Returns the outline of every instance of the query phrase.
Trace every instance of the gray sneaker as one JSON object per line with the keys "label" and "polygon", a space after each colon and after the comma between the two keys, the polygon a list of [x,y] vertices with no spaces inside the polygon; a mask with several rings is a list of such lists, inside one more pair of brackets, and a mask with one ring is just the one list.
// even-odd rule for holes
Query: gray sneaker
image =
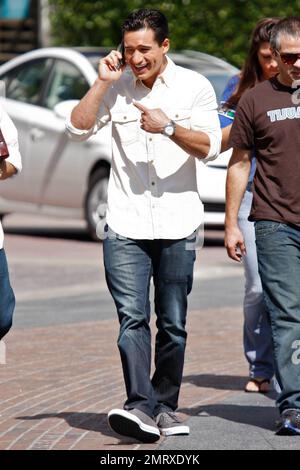
{"label": "gray sneaker", "polygon": [[114,409],[109,412],[108,417],[108,421],[110,426],[112,430],[121,435],[131,437],[136,439],[142,442],[152,443],[156,441],[160,438],[160,433],[158,428],[155,422],[147,415],[138,409],[133,409],[129,411],[121,409]]}
{"label": "gray sneaker", "polygon": [[182,422],[178,416],[175,412],[165,412],[159,413],[156,417],[156,422],[161,434],[165,436],[180,435],[188,435],[190,431],[189,426],[182,424]]}

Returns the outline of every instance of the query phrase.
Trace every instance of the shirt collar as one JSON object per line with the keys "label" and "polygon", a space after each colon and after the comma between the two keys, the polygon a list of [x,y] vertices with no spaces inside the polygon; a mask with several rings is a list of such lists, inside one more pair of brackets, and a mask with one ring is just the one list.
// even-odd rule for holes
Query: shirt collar
{"label": "shirt collar", "polygon": [[[167,56],[166,55],[167,63],[166,67],[164,70],[157,78],[156,80],[160,80],[162,83],[166,84],[167,87],[171,87],[171,85],[173,82],[176,69],[176,66],[174,62]],[[137,84],[142,84],[142,83],[138,77],[136,77],[133,73],[133,77],[134,85],[137,86]]]}

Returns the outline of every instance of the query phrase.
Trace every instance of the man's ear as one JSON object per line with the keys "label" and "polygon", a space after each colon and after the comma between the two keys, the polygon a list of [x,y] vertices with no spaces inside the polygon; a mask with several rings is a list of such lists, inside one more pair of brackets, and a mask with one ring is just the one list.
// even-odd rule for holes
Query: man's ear
{"label": "man's ear", "polygon": [[162,41],[163,53],[166,54],[169,50],[170,46],[170,42],[168,38],[165,38],[163,42]]}

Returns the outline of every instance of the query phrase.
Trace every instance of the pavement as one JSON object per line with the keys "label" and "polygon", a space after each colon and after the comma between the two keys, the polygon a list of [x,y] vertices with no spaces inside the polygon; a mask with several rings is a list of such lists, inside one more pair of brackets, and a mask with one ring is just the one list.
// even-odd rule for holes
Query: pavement
{"label": "pavement", "polygon": [[129,439],[121,439],[108,428],[106,416],[110,408],[121,407],[125,398],[123,382],[116,343],[117,321],[111,320],[65,325],[28,329],[15,329],[7,337],[6,344],[7,364],[1,366],[0,449],[67,450],[162,450],[245,449],[300,449],[300,437],[279,437],[274,435],[274,425],[277,415],[274,403],[274,393],[265,396],[244,393],[243,388],[246,378],[246,370],[241,348],[241,313],[237,308],[223,311],[190,311],[188,325],[189,335],[179,411],[191,428],[190,436],[162,438],[158,443],[149,445],[142,444]]}
{"label": "pavement", "polygon": [[[149,451],[213,450],[300,449],[300,437],[280,437],[274,435],[275,423],[278,416],[274,401],[275,391],[266,395],[248,394],[243,391],[247,378],[247,368],[242,349],[242,292],[243,280],[241,267],[224,263],[222,272],[219,258],[213,263],[214,250],[204,249],[201,265],[196,264],[196,278],[190,302],[187,326],[188,336],[184,374],[178,411],[190,427],[190,435],[161,438],[156,444],[143,444],[128,438],[122,439],[111,431],[106,421],[109,409],[121,407],[125,399],[125,393],[118,351],[116,345],[118,326],[112,302],[106,297],[96,298],[95,290],[106,290],[102,276],[97,280],[91,271],[98,268],[95,258],[95,245],[78,243],[76,247],[79,259],[71,253],[69,240],[61,245],[54,239],[53,251],[43,258],[42,249],[47,242],[42,239],[32,245],[28,237],[20,248],[17,234],[7,237],[7,246],[18,303],[14,327],[5,339],[5,364],[0,364],[0,450],[82,450],[117,451],[136,450]],[[44,284],[34,290],[33,278],[36,282],[44,276],[38,267],[45,262],[49,273]],[[88,273],[86,285],[77,273],[85,271],[83,257],[91,260],[86,269]],[[53,266],[53,276],[61,277],[61,285],[56,286],[54,280],[48,278]],[[87,314],[92,305],[99,313],[103,307],[104,315]],[[228,295],[222,294],[223,302],[218,296],[223,284]],[[78,292],[76,280],[83,283],[83,292]],[[29,279],[25,266],[29,263],[32,274]],[[39,312],[39,322],[33,317]],[[153,334],[156,326],[152,318]],[[72,270],[73,279],[66,267]],[[78,309],[81,313],[80,317],[75,313]]]}

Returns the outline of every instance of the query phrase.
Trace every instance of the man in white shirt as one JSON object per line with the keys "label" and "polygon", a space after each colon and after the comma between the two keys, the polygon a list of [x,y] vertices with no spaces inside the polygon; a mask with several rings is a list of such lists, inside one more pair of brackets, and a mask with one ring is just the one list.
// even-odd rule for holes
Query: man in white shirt
{"label": "man in white shirt", "polygon": [[[112,163],[108,191],[107,230],[104,242],[104,260],[107,283],[116,305],[120,323],[119,345],[127,394],[124,409],[113,409],[108,416],[110,426],[119,434],[134,437],[143,442],[155,442],[161,435],[189,434],[189,427],[181,423],[176,413],[182,376],[186,338],[187,297],[192,287],[195,250],[189,248],[189,241],[203,220],[203,208],[197,188],[197,167],[200,161],[212,159],[219,154],[221,135],[218,121],[216,97],[212,87],[206,78],[195,72],[176,66],[166,55],[169,49],[168,24],[164,15],[156,10],[144,9],[133,13],[124,21],[122,29],[124,53],[113,51],[100,61],[98,79],[72,112],[67,128],[74,139],[85,140],[108,122],[112,121]],[[157,317],[157,330],[155,349],[155,372],[150,380],[151,352],[149,284],[152,275],[155,289],[155,310]]]}
{"label": "man in white shirt", "polygon": [[[4,238],[2,226],[0,221],[0,341],[12,326],[12,318],[15,305],[15,299],[13,291],[10,284],[7,262],[5,252],[3,246]],[[10,155],[6,159],[0,158],[0,182],[14,175],[17,171],[21,171],[21,156],[19,151],[17,131],[13,123],[3,108],[0,102],[0,127]]]}

